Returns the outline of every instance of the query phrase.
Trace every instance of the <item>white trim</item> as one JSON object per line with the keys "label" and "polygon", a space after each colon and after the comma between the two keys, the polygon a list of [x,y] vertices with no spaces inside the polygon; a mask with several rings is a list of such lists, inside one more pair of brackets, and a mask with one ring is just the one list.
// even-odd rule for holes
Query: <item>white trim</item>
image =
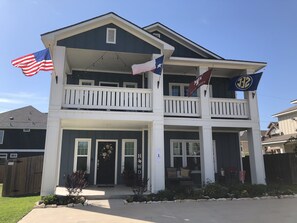
{"label": "white trim", "polygon": [[[99,86],[102,86],[102,84],[106,84],[115,85],[117,86],[111,86],[114,87],[119,87],[119,83],[117,82],[108,82],[100,81],[99,84]],[[103,86],[105,87],[112,87],[110,86]]]}
{"label": "white trim", "polygon": [[[83,79],[79,79],[79,85],[86,86],[94,86],[95,84],[95,80]],[[90,83],[86,85],[84,83],[83,85],[83,81],[85,83]]]}
{"label": "white trim", "polygon": [[144,146],[145,135],[144,131],[146,130],[142,130],[142,178],[144,178]]}
{"label": "white trim", "polygon": [[75,142],[74,155],[74,159],[73,172],[76,172],[77,170],[77,158],[80,157],[85,157],[85,155],[83,156],[79,156],[77,155],[78,149],[78,143],[81,142],[86,142],[88,143],[87,160],[87,171],[86,171],[89,175],[90,171],[90,166],[91,150],[91,143],[92,139],[90,138],[75,138]]}
{"label": "white trim", "polygon": [[24,127],[23,132],[27,133],[30,132],[31,129],[29,128],[25,128]]}
{"label": "white trim", "polygon": [[[121,173],[123,172],[125,164],[125,157],[132,157],[134,158],[134,170],[136,174],[137,168],[137,139],[122,139],[122,149],[121,166]],[[125,154],[125,143],[128,142],[133,142],[134,144],[134,155],[132,156],[131,155],[127,156]]]}
{"label": "white trim", "polygon": [[1,135],[2,137],[0,139],[0,144],[3,144],[4,139],[4,135],[5,131],[4,130],[0,130],[0,133],[3,133]]}
{"label": "white trim", "polygon": [[60,131],[59,143],[58,158],[59,162],[57,162],[57,174],[56,185],[59,185],[59,181],[60,177],[59,179],[61,172],[60,174],[61,162],[61,157],[62,149],[63,133],[64,129],[62,128],[61,127],[59,131]]}
{"label": "white trim", "polygon": [[[116,44],[116,29],[114,28],[107,28],[106,31],[106,43],[112,44]],[[110,38],[111,32],[113,35],[112,41]]]}
{"label": "white trim", "polygon": [[43,149],[0,149],[0,152],[45,152],[45,150]]}
{"label": "white trim", "polygon": [[98,142],[115,142],[116,146],[115,147],[115,169],[114,184],[117,185],[117,171],[118,155],[118,140],[112,139],[96,139],[96,144],[95,157],[94,174],[94,185],[97,185],[97,170],[98,154]]}
{"label": "white trim", "polygon": [[14,159],[18,158],[18,154],[16,153],[10,153],[9,157],[11,158],[9,159]]}
{"label": "white trim", "polygon": [[126,87],[127,89],[127,85],[133,85],[133,88],[138,88],[138,83],[136,82],[123,82],[123,87]]}
{"label": "white trim", "polygon": [[217,173],[218,172],[217,165],[217,157],[216,146],[216,142],[217,141],[213,140],[213,155],[214,169],[214,173]]}

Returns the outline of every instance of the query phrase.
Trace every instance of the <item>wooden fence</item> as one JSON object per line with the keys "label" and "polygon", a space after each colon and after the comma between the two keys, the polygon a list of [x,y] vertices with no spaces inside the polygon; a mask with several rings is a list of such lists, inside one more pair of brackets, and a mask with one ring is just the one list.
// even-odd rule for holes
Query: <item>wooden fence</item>
{"label": "wooden fence", "polygon": [[36,194],[40,193],[43,162],[43,156],[36,156],[30,157],[21,158],[14,160],[8,160],[6,163],[4,173],[4,178],[2,194],[3,197],[16,196],[23,196]]}
{"label": "wooden fence", "polygon": [[0,164],[0,183],[3,183],[4,173],[5,166]]}
{"label": "wooden fence", "polygon": [[[282,154],[274,154],[264,155],[264,161],[266,177],[266,182],[269,183],[280,183],[293,184],[297,184],[297,156],[293,153],[286,153]],[[244,157],[243,160],[243,169],[246,170],[246,181],[250,183],[250,172],[249,157]]]}

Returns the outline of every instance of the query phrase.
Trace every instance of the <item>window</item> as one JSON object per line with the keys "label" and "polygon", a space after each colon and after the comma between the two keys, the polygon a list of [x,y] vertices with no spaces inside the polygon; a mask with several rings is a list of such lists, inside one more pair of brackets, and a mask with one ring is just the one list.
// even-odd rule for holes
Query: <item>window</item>
{"label": "window", "polygon": [[122,172],[126,166],[133,167],[133,168],[136,173],[136,164],[137,158],[136,160],[137,152],[137,140],[135,139],[123,139],[122,146]]}
{"label": "window", "polygon": [[4,165],[7,159],[7,154],[3,153],[0,153],[0,165]]}
{"label": "window", "polygon": [[75,139],[75,146],[74,163],[73,172],[80,170],[85,171],[88,173],[90,173],[90,162],[91,144],[91,139]]}
{"label": "window", "polygon": [[0,130],[0,144],[3,144],[4,138],[4,130]]}
{"label": "window", "polygon": [[16,153],[11,153],[10,156],[11,159],[16,159],[18,156],[18,154]]}
{"label": "window", "polygon": [[94,85],[94,80],[88,80],[80,79],[79,81],[79,85],[83,85],[92,86]]}
{"label": "window", "polygon": [[195,140],[171,140],[171,167],[179,168],[186,167],[191,170],[193,171],[197,171],[197,172],[201,171],[200,158],[200,146],[199,141]]}
{"label": "window", "polygon": [[[169,83],[169,95],[172,96],[188,96],[188,94],[189,84],[185,83]],[[197,97],[197,91],[195,91],[192,95],[192,97]]]}
{"label": "window", "polygon": [[[169,95],[172,96],[184,96],[184,97],[188,96],[188,94],[189,84],[185,83],[169,83]],[[191,97],[200,97],[200,94],[199,87],[192,95]],[[209,91],[209,96],[212,97],[212,85],[209,85],[208,89]]]}
{"label": "window", "polygon": [[130,88],[137,88],[137,83],[133,82],[124,82],[123,85],[123,87]]}
{"label": "window", "polygon": [[99,86],[110,87],[119,87],[119,83],[115,82],[99,82]]}
{"label": "window", "polygon": [[116,29],[112,28],[107,28],[106,35],[106,43],[116,44]]}

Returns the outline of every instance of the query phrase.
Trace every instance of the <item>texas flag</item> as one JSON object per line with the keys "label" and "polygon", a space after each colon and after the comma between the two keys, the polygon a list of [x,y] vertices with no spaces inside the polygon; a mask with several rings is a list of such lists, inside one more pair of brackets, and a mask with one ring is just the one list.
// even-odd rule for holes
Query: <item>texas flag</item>
{"label": "texas flag", "polygon": [[140,64],[136,64],[132,65],[132,74],[134,75],[139,74],[145,72],[151,71],[156,74],[161,75],[163,64],[164,57],[163,55],[157,58],[152,60],[145,63]]}

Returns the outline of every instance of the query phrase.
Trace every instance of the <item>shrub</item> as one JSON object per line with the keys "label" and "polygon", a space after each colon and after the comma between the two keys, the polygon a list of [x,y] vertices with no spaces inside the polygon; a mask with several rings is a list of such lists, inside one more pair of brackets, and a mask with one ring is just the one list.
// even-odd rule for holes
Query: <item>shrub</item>
{"label": "shrub", "polygon": [[206,185],[203,191],[204,196],[206,196],[210,198],[224,198],[228,196],[228,188],[225,187],[216,183],[211,183]]}
{"label": "shrub", "polygon": [[66,179],[65,186],[69,194],[69,196],[77,196],[81,193],[82,189],[86,187],[87,185],[86,175],[84,171],[77,171],[70,174],[68,174]]}
{"label": "shrub", "polygon": [[267,194],[267,186],[262,184],[254,184],[249,186],[251,187],[248,190],[249,195],[252,197],[259,197],[263,196]]}
{"label": "shrub", "polygon": [[48,195],[43,197],[42,199],[45,205],[55,204],[59,204],[58,203],[59,200],[57,195],[55,195],[51,194],[53,195]]}

